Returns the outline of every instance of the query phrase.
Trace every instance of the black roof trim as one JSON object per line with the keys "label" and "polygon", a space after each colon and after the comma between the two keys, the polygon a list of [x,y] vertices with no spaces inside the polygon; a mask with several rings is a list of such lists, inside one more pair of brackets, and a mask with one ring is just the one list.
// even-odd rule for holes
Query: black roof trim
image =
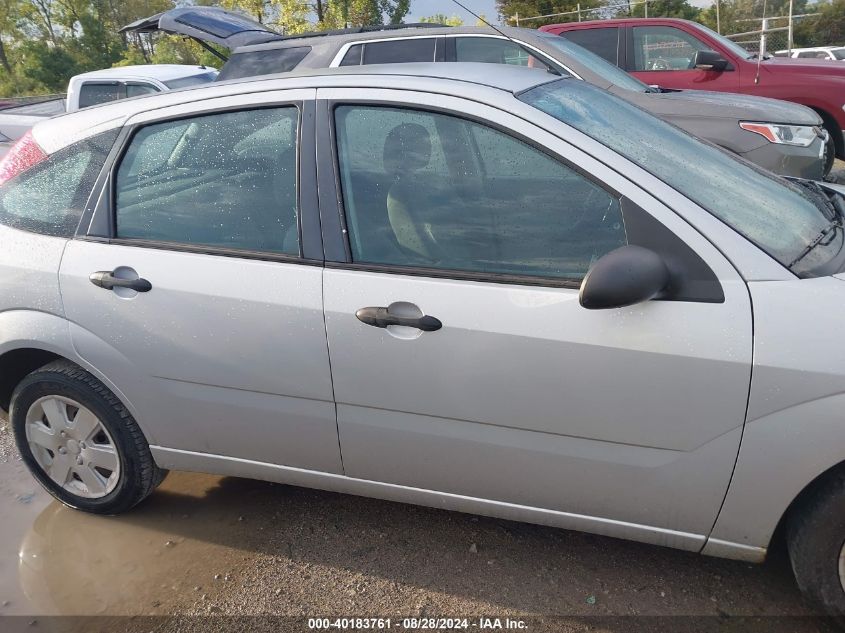
{"label": "black roof trim", "polygon": [[443,24],[423,22],[423,23],[392,24],[384,25],[376,25],[321,31],[314,31],[291,35],[280,35],[271,41],[278,41],[320,37],[325,36],[343,35],[373,32],[418,28],[442,28],[448,25]]}

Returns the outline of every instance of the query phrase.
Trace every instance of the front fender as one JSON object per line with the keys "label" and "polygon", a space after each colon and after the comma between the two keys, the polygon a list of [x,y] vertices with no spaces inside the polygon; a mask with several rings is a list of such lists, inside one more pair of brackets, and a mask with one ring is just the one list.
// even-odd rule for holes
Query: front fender
{"label": "front fender", "polygon": [[743,436],[739,457],[726,499],[703,553],[722,556],[755,558],[727,551],[736,546],[757,549],[762,557],[781,518],[801,491],[821,474],[845,460],[845,393],[839,393],[775,412],[747,423]]}

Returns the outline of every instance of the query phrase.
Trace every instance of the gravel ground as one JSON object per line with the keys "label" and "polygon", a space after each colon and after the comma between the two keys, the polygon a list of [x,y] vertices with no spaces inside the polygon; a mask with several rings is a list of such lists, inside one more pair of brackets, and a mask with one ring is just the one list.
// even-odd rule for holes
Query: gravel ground
{"label": "gravel ground", "polygon": [[[708,558],[684,552],[562,530],[255,481],[175,472],[143,506],[121,517],[95,517],[54,503],[32,480],[15,454],[5,422],[0,421],[0,565],[0,614],[35,616],[62,615],[129,615],[135,619],[120,621],[125,630],[307,630],[305,617],[320,616],[463,616],[528,617],[529,630],[596,631],[821,631],[826,626],[803,605],[783,554],[777,551],[761,566]],[[180,616],[172,627],[137,616]],[[291,616],[295,619],[238,620],[236,616]]]}

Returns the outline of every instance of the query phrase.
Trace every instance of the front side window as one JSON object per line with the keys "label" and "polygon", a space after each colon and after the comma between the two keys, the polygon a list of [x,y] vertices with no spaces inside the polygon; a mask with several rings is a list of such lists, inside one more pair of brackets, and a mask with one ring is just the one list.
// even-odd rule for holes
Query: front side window
{"label": "front side window", "polygon": [[709,50],[705,44],[693,36],[677,28],[664,26],[633,27],[634,66],[633,71],[672,71],[693,69],[694,57],[698,51]]}
{"label": "front side window", "polygon": [[157,87],[151,84],[143,83],[129,83],[125,84],[126,96],[128,98],[161,92]]}
{"label": "front side window", "polygon": [[341,181],[353,262],[407,267],[419,267],[480,274],[509,275],[578,282],[595,260],[627,242],[618,199],[584,176],[536,148],[497,129],[454,116],[408,109],[349,105],[336,108],[335,113]]}
{"label": "front side window", "polygon": [[491,37],[455,37],[455,44],[456,62],[469,62],[490,63],[533,67],[547,69],[548,65],[543,62],[513,41]]}
{"label": "front side window", "polygon": [[294,106],[254,110],[213,114],[144,126],[133,138],[118,168],[115,188],[117,237],[124,238],[298,255],[296,155],[298,111]]}

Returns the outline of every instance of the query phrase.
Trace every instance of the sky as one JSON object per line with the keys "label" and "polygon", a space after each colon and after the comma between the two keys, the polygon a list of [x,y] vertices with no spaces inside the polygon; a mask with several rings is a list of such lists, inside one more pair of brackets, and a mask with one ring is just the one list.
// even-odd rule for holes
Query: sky
{"label": "sky", "polygon": [[[416,21],[421,17],[442,13],[448,16],[457,15],[463,18],[465,24],[472,26],[476,24],[476,18],[460,8],[451,0],[412,0],[409,13],[405,20],[407,22]],[[461,0],[459,1],[475,13],[483,14],[488,21],[499,24],[497,13],[495,6],[495,0]]]}

